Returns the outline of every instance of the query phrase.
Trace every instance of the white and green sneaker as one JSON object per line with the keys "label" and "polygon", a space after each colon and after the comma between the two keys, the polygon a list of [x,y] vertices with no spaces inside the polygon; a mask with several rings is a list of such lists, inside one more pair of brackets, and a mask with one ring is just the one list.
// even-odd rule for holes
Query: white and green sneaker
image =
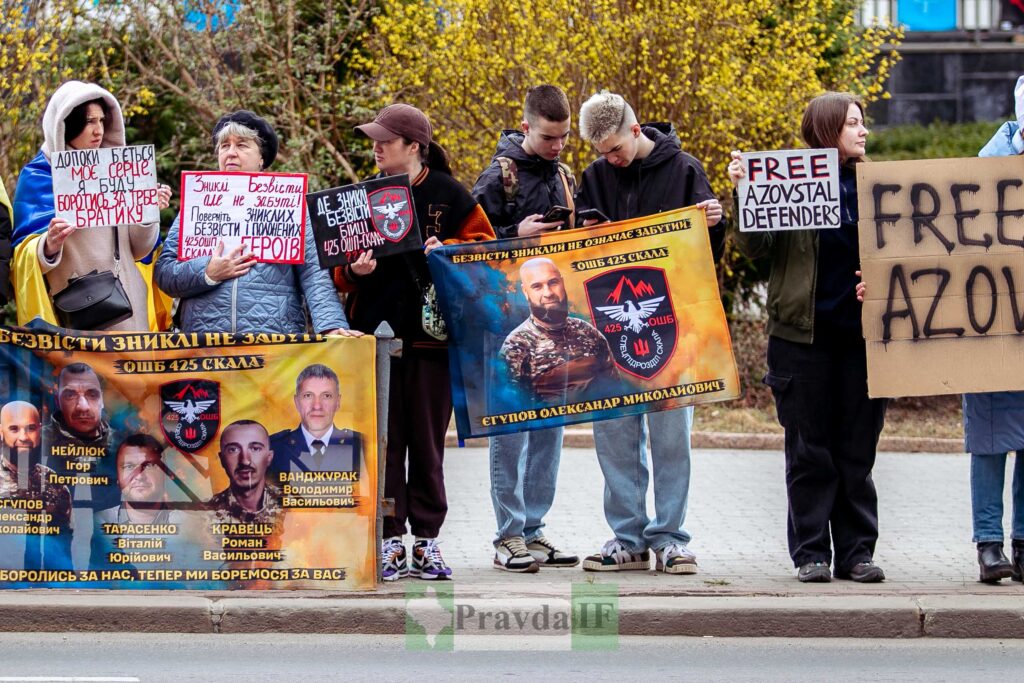
{"label": "white and green sneaker", "polygon": [[636,554],[630,551],[617,539],[612,539],[604,544],[600,552],[585,558],[582,564],[583,571],[613,571],[636,570],[650,570],[650,554],[648,549]]}
{"label": "white and green sneaker", "polygon": [[656,552],[656,570],[671,574],[694,574],[698,572],[696,557],[685,545],[672,543]]}

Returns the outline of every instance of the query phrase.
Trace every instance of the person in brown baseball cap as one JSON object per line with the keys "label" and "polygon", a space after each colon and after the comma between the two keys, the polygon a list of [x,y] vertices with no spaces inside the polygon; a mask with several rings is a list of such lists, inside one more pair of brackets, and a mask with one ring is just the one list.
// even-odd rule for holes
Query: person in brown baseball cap
{"label": "person in brown baseball cap", "polygon": [[[354,129],[377,143],[388,143],[401,137],[407,148],[414,142],[419,144],[420,160],[424,166],[452,175],[447,153],[440,145],[433,141],[433,133],[430,121],[422,111],[408,104],[396,103],[383,108],[372,122],[358,126]],[[381,161],[390,166],[401,160],[396,155],[378,152],[378,148],[387,151],[387,146],[374,144],[375,160],[378,166],[385,174],[392,175],[396,173],[381,165]]]}
{"label": "person in brown baseball cap", "polygon": [[[424,250],[374,258],[370,250],[333,273],[337,288],[348,293],[345,306],[354,329],[372,331],[385,320],[403,342],[402,358],[391,358],[390,416],[386,454],[385,496],[395,500],[394,515],[384,517],[381,559],[383,580],[392,581],[410,575],[426,580],[447,580],[452,575],[439,550],[437,539],[447,512],[443,467],[445,433],[453,411],[446,334],[437,323],[440,318],[426,255],[443,244],[496,239],[485,212],[467,190],[452,175],[445,151],[433,139],[433,129],[425,113],[408,104],[393,104],[381,110],[373,121],[355,128],[359,133],[373,140],[374,159],[381,173],[374,177],[407,175]],[[409,532],[416,538],[409,554],[402,537]]]}

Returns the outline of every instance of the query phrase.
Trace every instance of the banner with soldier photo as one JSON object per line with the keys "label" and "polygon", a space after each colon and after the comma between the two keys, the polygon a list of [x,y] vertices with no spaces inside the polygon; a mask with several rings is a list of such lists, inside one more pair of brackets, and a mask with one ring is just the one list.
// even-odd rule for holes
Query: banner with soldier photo
{"label": "banner with soldier photo", "polygon": [[459,438],[486,436],[604,419],[738,397],[739,384],[728,327],[721,301],[703,210],[689,208],[587,229],[553,232],[536,237],[447,246],[433,251],[428,260],[448,327],[453,396]]}
{"label": "banner with soldier photo", "polygon": [[251,589],[369,589],[375,587],[377,568],[377,440],[374,338],[327,338],[280,334],[93,334],[71,337],[54,327],[0,329],[0,587]]}

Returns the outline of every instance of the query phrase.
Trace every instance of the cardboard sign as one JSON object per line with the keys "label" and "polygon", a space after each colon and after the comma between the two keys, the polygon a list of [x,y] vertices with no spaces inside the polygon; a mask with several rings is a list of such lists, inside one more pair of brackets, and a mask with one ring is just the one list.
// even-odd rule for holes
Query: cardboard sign
{"label": "cardboard sign", "polygon": [[[65,335],[54,327],[40,326],[15,330],[0,327],[0,407],[26,429],[15,447],[2,447],[0,474],[0,588],[231,589],[365,590],[374,588],[379,567],[376,358],[374,337],[321,339],[300,334],[114,334],[86,337]],[[297,378],[310,367],[337,380],[341,398],[328,403],[324,421],[334,426],[322,453],[311,453],[301,429],[310,421],[297,411],[293,398]],[[70,390],[91,407],[74,416],[61,411],[56,395],[73,380]]]}
{"label": "cardboard sign", "polygon": [[552,232],[533,237],[444,246],[432,252],[428,262],[449,331],[449,358],[457,428],[460,438],[501,434],[613,418],[735,398],[740,390],[727,322],[721,301],[704,212],[692,207],[586,229]]}
{"label": "cardboard sign", "polygon": [[363,252],[370,251],[377,257],[422,249],[422,237],[418,226],[408,174],[401,174],[309,194],[306,198],[321,267],[328,268],[343,265],[357,259]]}
{"label": "cardboard sign", "polygon": [[213,253],[219,241],[225,243],[225,253],[243,245],[255,255],[257,261],[267,263],[300,264],[304,262],[304,244],[306,216],[304,198],[307,188],[307,176],[302,174],[221,172],[183,172],[181,188],[181,218],[178,259],[184,261]]}
{"label": "cardboard sign", "polygon": [[70,150],[53,153],[51,160],[55,215],[80,228],[149,224],[158,222],[160,217],[157,195],[157,180],[154,145]]}
{"label": "cardboard sign", "polygon": [[755,232],[836,228],[840,227],[838,151],[834,149],[804,149],[744,153],[741,158],[747,174],[739,182],[737,188],[740,231]]}
{"label": "cardboard sign", "polygon": [[1003,157],[858,163],[859,236],[861,267],[867,291],[862,317],[868,357],[869,393],[872,397],[916,396],[1024,389],[1024,157]]}

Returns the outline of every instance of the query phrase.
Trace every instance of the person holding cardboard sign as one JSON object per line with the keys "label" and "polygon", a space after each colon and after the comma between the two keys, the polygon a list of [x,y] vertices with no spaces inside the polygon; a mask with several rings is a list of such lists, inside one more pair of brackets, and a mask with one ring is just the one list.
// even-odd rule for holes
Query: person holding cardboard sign
{"label": "person holding cardboard sign", "polygon": [[[840,162],[840,224],[839,229],[736,232],[738,246],[750,257],[770,255],[772,262],[768,291],[768,372],[764,380],[772,389],[785,439],[789,550],[801,582],[829,582],[833,576],[861,582],[884,581],[884,571],[872,561],[878,533],[877,496],[871,474],[888,401],[868,398],[866,353],[861,324],[861,311],[856,294],[859,264],[856,164],[864,161],[867,134],[862,104],[851,94],[830,92],[812,99],[805,110],[800,131],[809,148],[837,148]],[[727,172],[735,186],[746,171],[735,151]]]}
{"label": "person holding cardboard sign", "polygon": [[[43,119],[44,144],[38,155],[25,166],[20,174],[14,200],[14,231],[16,299],[22,324],[37,315],[69,327],[80,327],[73,320],[93,320],[87,328],[108,331],[143,331],[151,329],[148,283],[135,263],[151,254],[159,236],[159,223],[80,229],[55,215],[51,156],[66,150],[90,150],[125,146],[125,127],[119,103],[111,93],[96,84],[70,80],[59,87],[48,102]],[[95,290],[83,291],[89,274],[107,278],[107,282],[120,287],[121,306],[113,313],[84,314],[77,308],[73,317],[61,305],[51,309],[51,301],[59,304],[77,289],[82,290],[82,300],[95,297]],[[157,205],[161,210],[169,205],[171,190],[165,184],[157,188]]]}
{"label": "person holding cardboard sign", "polygon": [[[971,453],[971,485],[973,540],[977,546],[981,582],[996,583],[1007,576],[1018,582],[1024,580],[1024,391],[1010,391],[972,394],[963,394],[963,419],[966,450]],[[1014,91],[1016,120],[1005,122],[979,153],[981,157],[1007,156],[1024,154],[1024,75],[1017,80]],[[1016,451],[1012,488],[1013,511],[1011,531],[1012,554],[1008,559],[1003,552],[1003,494],[1005,478],[1006,456],[1009,451]]]}

